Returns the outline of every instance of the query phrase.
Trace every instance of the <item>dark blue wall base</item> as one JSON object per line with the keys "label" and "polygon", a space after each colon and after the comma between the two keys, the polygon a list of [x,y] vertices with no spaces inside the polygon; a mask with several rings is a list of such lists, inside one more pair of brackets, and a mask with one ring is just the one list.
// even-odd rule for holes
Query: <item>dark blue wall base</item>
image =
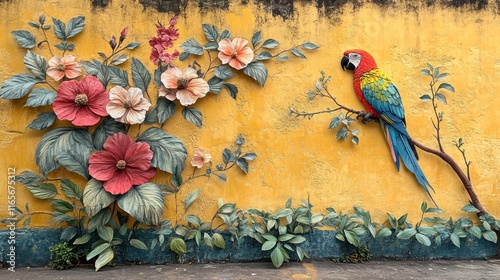
{"label": "dark blue wall base", "polygon": [[[437,246],[433,243],[430,247],[423,246],[415,240],[400,240],[393,236],[380,239],[374,239],[367,235],[362,238],[362,244],[366,244],[375,258],[435,259],[445,258],[450,259],[468,259],[493,257],[498,255],[498,249],[497,244],[470,236],[461,240],[461,248],[455,247],[449,239],[444,240],[441,246]],[[187,252],[181,260],[198,263],[202,263],[222,261],[239,262],[269,260],[270,251],[265,252],[261,251],[261,244],[247,237],[240,246],[230,241],[230,235],[222,233],[226,240],[226,248],[213,250],[204,244],[198,247],[194,241],[187,242]],[[45,266],[50,262],[49,248],[60,242],[61,229],[20,229],[15,231],[16,235],[15,242],[15,267],[34,266]],[[336,231],[325,231],[315,230],[305,236],[307,240],[302,245],[310,254],[313,259],[323,259],[341,257],[351,252],[354,248],[335,239]],[[179,262],[178,257],[168,249],[164,251],[157,247],[153,250],[145,251],[128,246],[116,250],[115,262],[123,263],[161,264]],[[0,264],[4,267],[10,267],[10,246],[9,242],[10,231],[3,229],[0,233]],[[138,231],[137,238],[143,241],[149,246],[152,239],[156,237],[151,231]],[[296,259],[296,254],[290,253],[292,259]]]}

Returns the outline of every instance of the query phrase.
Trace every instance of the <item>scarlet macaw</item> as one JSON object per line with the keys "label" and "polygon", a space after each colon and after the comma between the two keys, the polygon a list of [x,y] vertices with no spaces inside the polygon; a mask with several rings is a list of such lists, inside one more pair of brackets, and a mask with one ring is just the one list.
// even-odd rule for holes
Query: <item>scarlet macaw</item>
{"label": "scarlet macaw", "polygon": [[373,57],[365,51],[361,50],[349,50],[344,52],[341,62],[341,68],[354,71],[353,85],[355,93],[366,109],[367,113],[362,113],[363,122],[378,119],[383,130],[391,152],[392,157],[396,165],[398,172],[400,168],[400,156],[407,169],[413,173],[433,202],[437,206],[428,189],[434,190],[421,169],[418,163],[418,155],[406,128],[404,109],[401,98],[397,88],[391,81],[388,76],[379,69]]}

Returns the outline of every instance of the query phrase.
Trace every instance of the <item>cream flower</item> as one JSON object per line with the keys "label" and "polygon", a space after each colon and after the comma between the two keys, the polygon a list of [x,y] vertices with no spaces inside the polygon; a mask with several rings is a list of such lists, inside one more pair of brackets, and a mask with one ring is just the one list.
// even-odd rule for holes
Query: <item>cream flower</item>
{"label": "cream flower", "polygon": [[115,118],[116,121],[127,124],[141,124],[145,119],[146,112],[150,108],[151,104],[143,95],[142,91],[139,88],[131,87],[128,91],[118,85],[109,90],[109,102],[106,106],[106,110],[111,117]]}
{"label": "cream flower", "polygon": [[254,54],[251,48],[247,46],[248,41],[242,38],[234,38],[231,42],[228,38],[220,40],[218,49],[219,51],[218,58],[225,64],[229,63],[230,66],[238,70],[245,68],[254,58]]}
{"label": "cream flower", "polygon": [[178,67],[169,67],[161,76],[161,80],[165,88],[160,90],[159,96],[163,96],[172,101],[178,99],[183,106],[193,105],[197,99],[206,96],[209,90],[209,86],[207,82],[201,78],[199,78],[195,69],[188,67],[184,73]]}

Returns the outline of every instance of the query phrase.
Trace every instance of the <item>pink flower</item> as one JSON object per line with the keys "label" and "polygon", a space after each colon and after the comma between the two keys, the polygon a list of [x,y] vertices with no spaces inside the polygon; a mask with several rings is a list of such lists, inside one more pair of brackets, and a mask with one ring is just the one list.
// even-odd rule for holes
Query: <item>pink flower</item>
{"label": "pink flower", "polygon": [[210,162],[211,160],[211,155],[207,153],[204,153],[204,150],[200,148],[197,148],[194,153],[194,156],[191,161],[191,165],[194,167],[198,168],[202,168],[204,164]]}
{"label": "pink flower", "polygon": [[162,62],[169,64],[173,60],[177,59],[180,53],[176,50],[171,54],[166,51],[173,46],[173,42],[179,38],[179,32],[175,27],[177,16],[175,16],[169,21],[170,27],[165,27],[160,23],[156,24],[157,32],[157,37],[152,36],[148,43],[152,47],[150,56],[150,60],[156,65]]}
{"label": "pink flower", "polygon": [[99,80],[92,76],[85,76],[80,82],[76,80],[64,81],[59,85],[57,98],[53,101],[53,109],[55,113],[60,120],[68,120],[77,126],[90,126],[99,122],[101,116],[107,116],[106,105],[109,101],[108,94]]}
{"label": "pink flower", "polygon": [[72,79],[82,75],[82,70],[79,64],[75,61],[75,57],[72,55],[67,55],[62,58],[55,56],[51,58],[48,62],[49,67],[47,70],[47,75],[51,76],[56,82],[62,79],[66,76],[67,78]]}
{"label": "pink flower", "polygon": [[92,154],[89,159],[89,172],[92,177],[96,179],[104,182],[103,186],[105,190],[114,195],[123,194],[129,191],[133,185],[140,185],[149,181],[155,175],[156,170],[151,164],[153,153],[147,143],[139,142],[133,142],[132,138],[124,133],[119,132],[108,137],[103,146],[104,150]]}
{"label": "pink flower", "polygon": [[159,96],[163,96],[172,101],[177,98],[184,107],[195,103],[197,99],[205,96],[209,90],[209,86],[207,82],[201,78],[199,78],[195,69],[188,67],[184,73],[178,67],[169,67],[161,76],[161,80],[166,89],[165,91],[160,91]]}
{"label": "pink flower", "polygon": [[245,68],[254,58],[254,54],[251,48],[247,46],[248,41],[242,38],[235,38],[231,41],[226,38],[220,41],[218,50],[220,51],[218,55],[219,59],[225,64],[229,63],[230,66],[238,70]]}
{"label": "pink flower", "polygon": [[115,120],[126,124],[138,124],[143,122],[147,111],[152,104],[144,97],[142,92],[139,88],[131,87],[128,91],[119,86],[115,86],[109,90],[109,102],[106,106],[106,110],[111,117],[115,118]]}

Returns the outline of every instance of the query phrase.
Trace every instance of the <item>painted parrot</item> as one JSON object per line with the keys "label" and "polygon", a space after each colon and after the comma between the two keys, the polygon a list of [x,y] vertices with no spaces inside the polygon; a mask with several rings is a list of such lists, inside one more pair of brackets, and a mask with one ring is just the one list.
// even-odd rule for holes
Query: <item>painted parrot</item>
{"label": "painted parrot", "polygon": [[373,57],[365,51],[361,50],[349,50],[344,52],[341,62],[341,68],[354,71],[353,84],[355,93],[366,109],[367,113],[361,114],[358,116],[363,118],[363,123],[378,119],[383,130],[391,152],[392,157],[396,165],[398,172],[400,168],[400,156],[407,169],[413,173],[419,183],[424,189],[436,206],[437,205],[430,193],[429,189],[434,190],[421,169],[418,163],[418,155],[410,136],[406,128],[404,109],[401,98],[397,88],[391,81],[388,76],[379,69]]}

